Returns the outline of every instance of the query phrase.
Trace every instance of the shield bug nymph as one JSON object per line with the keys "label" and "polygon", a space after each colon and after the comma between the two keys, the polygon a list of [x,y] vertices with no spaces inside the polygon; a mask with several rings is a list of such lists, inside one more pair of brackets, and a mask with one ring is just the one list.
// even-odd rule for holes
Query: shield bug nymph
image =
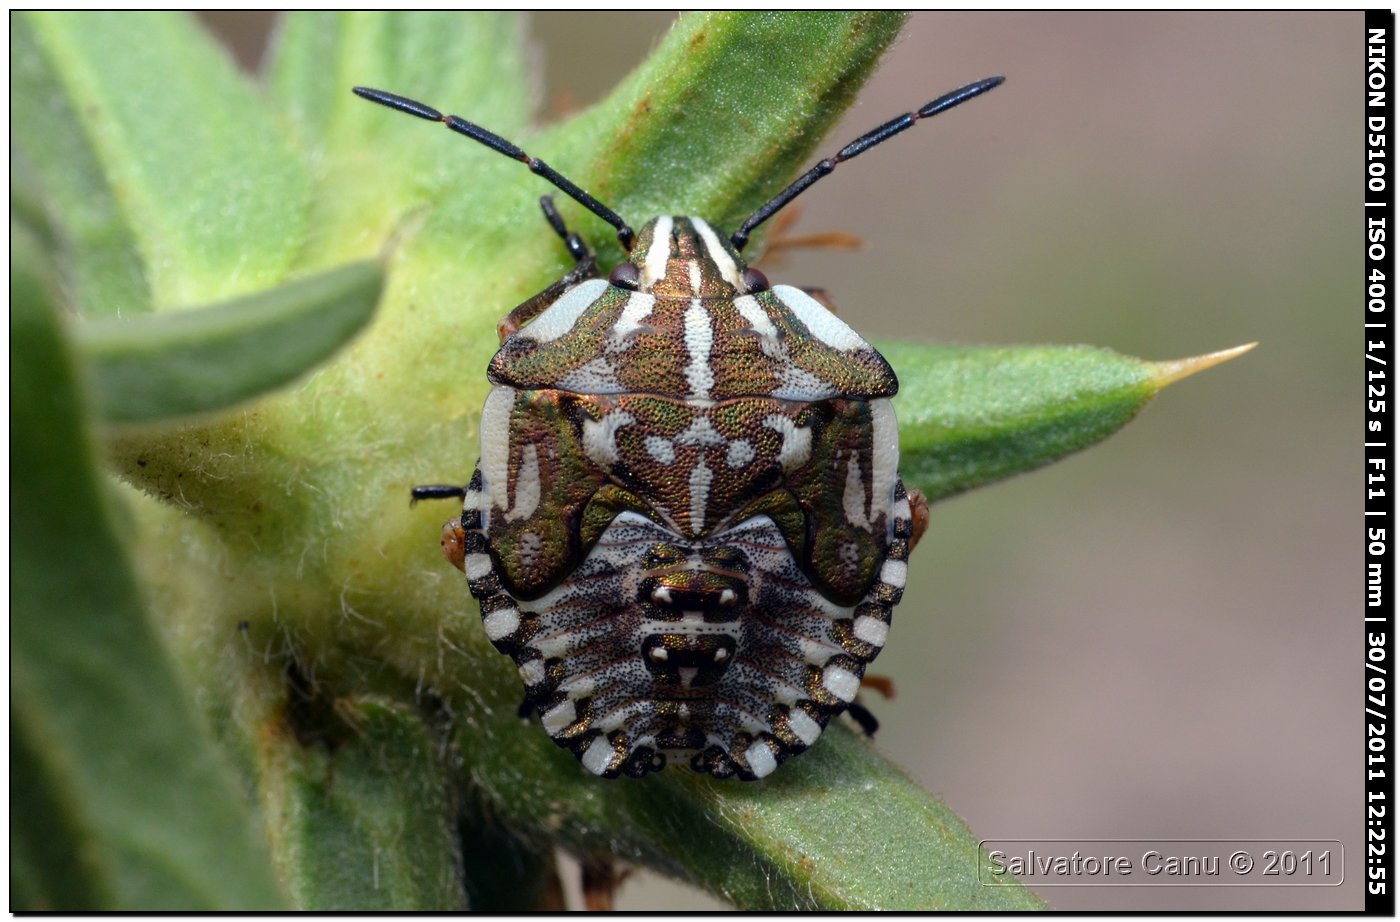
{"label": "shield bug nymph", "polygon": [[621,217],[549,166],[480,126],[387,91],[355,88],[361,97],[446,126],[521,162],[614,227],[628,258],[601,276],[592,253],[544,197],[544,214],[576,262],[563,278],[506,315],[500,323],[501,346],[486,371],[493,386],[482,413],[480,459],[469,485],[416,487],[414,498],[461,497],[464,511],[444,528],[443,552],[465,572],[490,642],[512,658],[545,730],[595,774],[641,776],[676,760],[718,776],[758,779],[815,742],[829,720],[852,706],[866,667],[885,645],[893,607],[902,597],[909,552],[926,522],[926,504],[898,476],[898,434],[890,401],[898,381],[883,356],[803,289],[772,284],[739,255],[752,231],[842,162],[932,116],[1000,85],[998,77],[972,83],[873,129],[805,173],[725,237],[698,216],[661,216],[634,232]]}

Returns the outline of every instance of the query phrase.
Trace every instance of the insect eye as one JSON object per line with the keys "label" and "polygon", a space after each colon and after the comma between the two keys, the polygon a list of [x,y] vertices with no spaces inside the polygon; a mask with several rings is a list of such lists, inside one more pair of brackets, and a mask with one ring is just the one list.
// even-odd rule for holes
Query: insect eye
{"label": "insect eye", "polygon": [[740,280],[746,292],[750,294],[767,290],[772,287],[764,273],[754,268],[745,268],[740,276]]}
{"label": "insect eye", "polygon": [[640,285],[640,273],[636,266],[628,261],[619,264],[611,270],[608,280],[611,285],[636,292]]}

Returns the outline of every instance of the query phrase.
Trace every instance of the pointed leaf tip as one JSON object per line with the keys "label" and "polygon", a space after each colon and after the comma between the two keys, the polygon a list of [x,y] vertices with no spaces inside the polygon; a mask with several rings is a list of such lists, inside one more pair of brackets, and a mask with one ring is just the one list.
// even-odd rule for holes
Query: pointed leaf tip
{"label": "pointed leaf tip", "polygon": [[1151,382],[1156,390],[1160,390],[1171,384],[1242,355],[1256,347],[1259,342],[1252,342],[1231,348],[1189,358],[1152,363]]}

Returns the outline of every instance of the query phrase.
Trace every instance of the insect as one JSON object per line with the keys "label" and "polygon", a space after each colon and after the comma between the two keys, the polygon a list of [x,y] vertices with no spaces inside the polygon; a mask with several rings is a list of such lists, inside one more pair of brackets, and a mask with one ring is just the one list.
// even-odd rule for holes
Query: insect
{"label": "insect", "polygon": [[969,84],[878,127],[824,159],[751,215],[726,239],[699,216],[657,216],[635,232],[620,216],[546,164],[478,125],[384,90],[354,89],[366,99],[445,126],[519,161],[615,228],[627,258],[602,277],[590,248],[562,220],[549,197],[540,200],[545,216],[576,262],[568,274],[506,315],[498,326],[502,344],[486,372],[493,387],[482,412],[480,460],[468,485],[415,487],[413,498],[461,498],[464,510],[444,527],[443,551],[465,573],[491,643],[512,658],[545,731],[599,777],[641,776],[677,761],[720,777],[760,779],[814,743],[830,720],[852,706],[866,667],[885,645],[893,608],[903,594],[909,553],[928,517],[923,497],[899,479],[894,371],[876,350],[806,290],[771,283],[740,256],[751,232],[841,163],[927,118],[986,92],[1003,82],[996,77]]}

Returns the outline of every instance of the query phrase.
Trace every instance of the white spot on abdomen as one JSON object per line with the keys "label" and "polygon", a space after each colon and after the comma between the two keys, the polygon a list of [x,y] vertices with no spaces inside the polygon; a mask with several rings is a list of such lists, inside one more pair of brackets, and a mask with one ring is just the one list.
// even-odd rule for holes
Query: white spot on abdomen
{"label": "white spot on abdomen", "polygon": [[753,743],[745,753],[745,760],[748,764],[751,772],[759,779],[772,773],[777,768],[777,761],[770,747],[764,742],[760,740]]}
{"label": "white spot on abdomen", "polygon": [[853,633],[856,638],[866,643],[882,648],[886,641],[889,627],[886,623],[876,618],[866,615],[861,615],[854,621]]}
{"label": "white spot on abdomen", "polygon": [[880,575],[881,581],[894,588],[904,588],[907,578],[907,562],[888,559],[883,564]]}
{"label": "white spot on abdomen", "polygon": [[578,715],[573,700],[565,700],[542,714],[541,717],[544,728],[551,736],[556,736],[571,724]]}
{"label": "white spot on abdomen", "polygon": [[519,612],[513,607],[498,610],[490,613],[483,618],[483,622],[488,638],[495,641],[514,633],[520,625]]}
{"label": "white spot on abdomen", "polygon": [[531,659],[518,667],[518,673],[523,683],[527,686],[533,686],[542,683],[547,677],[543,659]]}
{"label": "white spot on abdomen", "polygon": [[794,709],[789,713],[788,727],[803,745],[810,746],[819,738],[822,730],[821,726],[809,716],[806,712],[799,709]]}
{"label": "white spot on abdomen", "polygon": [[477,553],[468,555],[464,562],[464,572],[468,579],[475,580],[484,578],[492,572],[492,561],[488,554]]}
{"label": "white spot on abdomen", "polygon": [[860,687],[860,679],[854,674],[848,670],[836,665],[828,665],[825,669],[823,675],[823,686],[834,696],[840,700],[848,703],[853,700]]}

